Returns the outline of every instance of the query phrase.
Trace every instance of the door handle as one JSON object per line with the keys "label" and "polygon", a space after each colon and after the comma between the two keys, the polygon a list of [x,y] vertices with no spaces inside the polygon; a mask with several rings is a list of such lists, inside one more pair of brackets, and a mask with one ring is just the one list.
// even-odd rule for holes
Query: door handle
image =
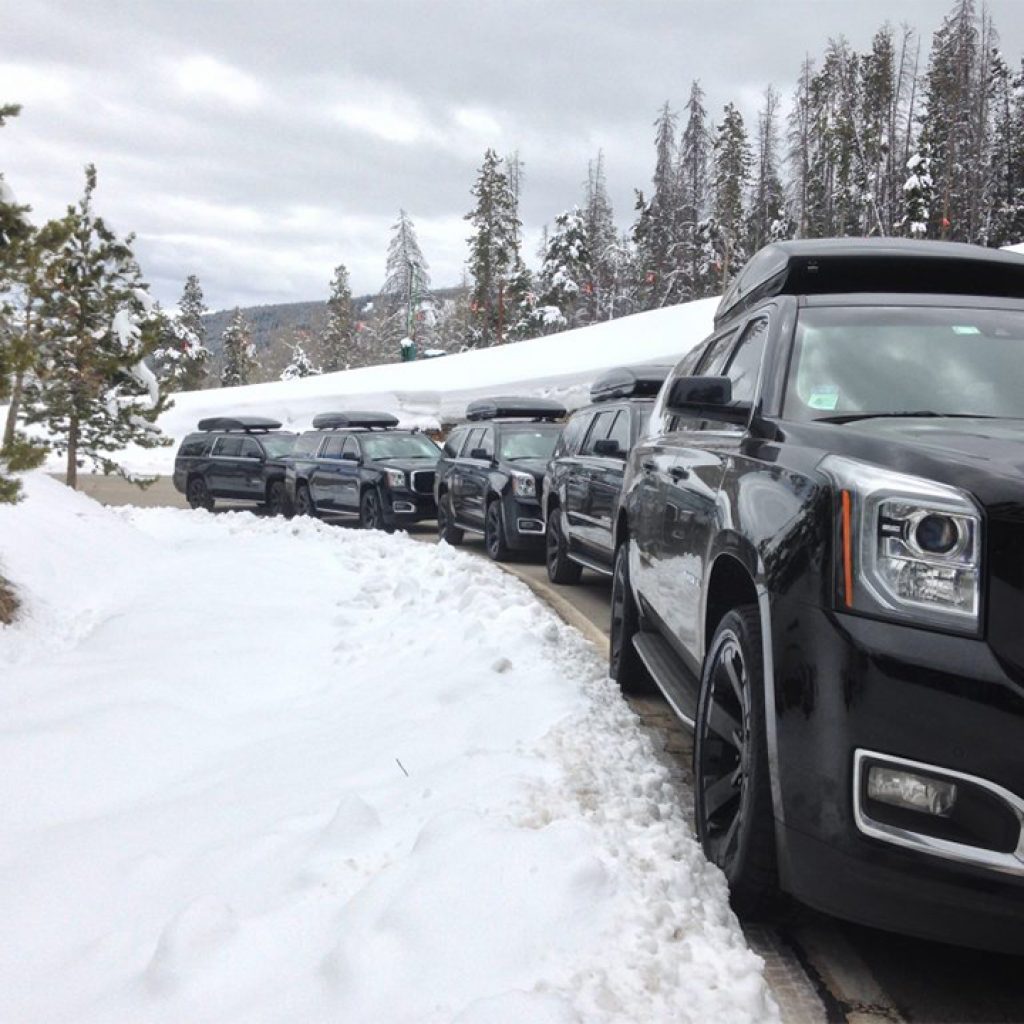
{"label": "door handle", "polygon": [[656,463],[652,460],[645,460],[641,462],[641,467],[645,472],[652,473],[657,471]]}
{"label": "door handle", "polygon": [[670,475],[674,481],[684,480],[689,478],[691,472],[687,468],[679,466],[673,466],[670,471]]}

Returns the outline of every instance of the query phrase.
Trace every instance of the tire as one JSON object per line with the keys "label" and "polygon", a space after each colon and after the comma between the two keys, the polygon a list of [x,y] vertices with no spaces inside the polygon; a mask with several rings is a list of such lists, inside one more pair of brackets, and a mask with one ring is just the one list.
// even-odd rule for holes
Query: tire
{"label": "tire", "polygon": [[569,585],[579,583],[582,573],[582,567],[568,557],[568,544],[563,527],[564,517],[561,507],[556,507],[549,513],[546,524],[546,566],[549,580],[555,584]]}
{"label": "tire", "polygon": [[500,499],[496,498],[490,502],[486,509],[484,537],[487,554],[493,561],[500,562],[508,561],[511,554],[506,542],[504,534]]}
{"label": "tire", "polygon": [[375,489],[369,488],[361,495],[359,520],[362,529],[379,530],[389,533],[393,532],[393,527],[388,526],[385,521],[380,497]]}
{"label": "tire", "polygon": [[204,509],[211,512],[214,507],[214,500],[210,494],[204,479],[200,477],[193,477],[187,484],[186,495],[189,506],[193,509]]}
{"label": "tire", "polygon": [[729,883],[732,907],[742,919],[775,916],[784,904],[779,890],[765,723],[763,659],[759,616],[756,606],[747,605],[728,612],[718,626],[704,662],[695,728],[694,775],[696,830],[706,856],[723,870]]}
{"label": "tire", "polygon": [[285,514],[286,510],[286,495],[284,481],[277,480],[270,483],[267,492],[267,500],[265,504],[267,514],[273,516],[281,516]]}
{"label": "tire", "polygon": [[641,630],[641,620],[638,606],[629,581],[628,558],[628,542],[623,542],[616,551],[612,583],[609,640],[609,674],[625,693],[633,693],[648,688],[649,682],[647,671],[633,643],[633,639]]}
{"label": "tire", "polygon": [[455,524],[450,494],[447,492],[440,497],[438,502],[437,517],[439,539],[453,546],[461,545],[464,538],[464,531],[458,528]]}
{"label": "tire", "polygon": [[296,488],[294,507],[294,514],[300,516],[316,516],[316,509],[308,485],[304,483],[299,483]]}

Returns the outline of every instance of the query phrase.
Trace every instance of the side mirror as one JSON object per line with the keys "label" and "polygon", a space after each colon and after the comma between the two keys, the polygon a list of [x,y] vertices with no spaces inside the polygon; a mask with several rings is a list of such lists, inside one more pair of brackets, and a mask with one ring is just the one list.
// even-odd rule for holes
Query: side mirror
{"label": "side mirror", "polygon": [[750,419],[752,407],[749,403],[733,403],[731,381],[728,377],[708,376],[681,376],[671,383],[666,405],[669,414],[693,417],[704,417],[708,419],[744,424]]}
{"label": "side mirror", "polygon": [[617,439],[610,438],[605,438],[596,441],[594,447],[594,453],[599,456],[625,458],[625,453]]}
{"label": "side mirror", "polygon": [[470,451],[470,458],[480,460],[490,461],[492,457],[490,452],[482,448],[475,448]]}

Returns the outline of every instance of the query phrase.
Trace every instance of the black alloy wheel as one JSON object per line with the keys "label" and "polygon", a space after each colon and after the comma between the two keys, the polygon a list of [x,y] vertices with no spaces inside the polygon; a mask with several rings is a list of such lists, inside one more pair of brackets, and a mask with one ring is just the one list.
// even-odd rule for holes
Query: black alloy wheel
{"label": "black alloy wheel", "polygon": [[270,483],[267,493],[266,510],[269,515],[274,516],[280,516],[284,514],[286,501],[285,486],[283,481],[278,480]]}
{"label": "black alloy wheel", "polygon": [[549,512],[546,524],[546,566],[549,579],[552,583],[569,585],[578,583],[582,574],[582,567],[568,557],[568,545],[564,529],[564,517],[561,507],[556,507]]}
{"label": "black alloy wheel", "polygon": [[360,524],[362,528],[370,530],[383,530],[387,532],[393,532],[386,523],[383,514],[380,497],[375,490],[369,489],[363,493],[360,503]]}
{"label": "black alloy wheel", "polygon": [[494,499],[487,507],[485,518],[485,528],[484,535],[486,551],[491,559],[498,562],[503,562],[509,560],[510,552],[505,540],[502,520],[501,505],[500,499]]}
{"label": "black alloy wheel", "polygon": [[188,482],[186,495],[189,506],[193,509],[204,509],[210,511],[214,509],[214,501],[210,494],[205,481],[200,477],[195,477]]}
{"label": "black alloy wheel", "polygon": [[453,546],[458,546],[463,542],[464,531],[456,526],[455,522],[450,493],[446,492],[439,498],[437,513],[438,534],[440,539]]}
{"label": "black alloy wheel", "polygon": [[696,722],[694,760],[696,830],[706,856],[723,870],[729,882],[732,906],[740,917],[754,918],[775,913],[779,904],[774,828],[765,729],[763,660],[759,618],[756,606],[746,606],[728,612],[719,624],[704,662]]}
{"label": "black alloy wheel", "polygon": [[624,541],[616,550],[612,583],[609,649],[609,674],[619,685],[623,692],[630,693],[644,688],[648,681],[647,672],[633,642],[634,638],[641,630],[641,621],[639,609],[629,581],[628,556],[628,541]]}
{"label": "black alloy wheel", "polygon": [[299,516],[311,516],[316,514],[316,509],[307,484],[302,483],[297,485],[295,499],[295,514]]}

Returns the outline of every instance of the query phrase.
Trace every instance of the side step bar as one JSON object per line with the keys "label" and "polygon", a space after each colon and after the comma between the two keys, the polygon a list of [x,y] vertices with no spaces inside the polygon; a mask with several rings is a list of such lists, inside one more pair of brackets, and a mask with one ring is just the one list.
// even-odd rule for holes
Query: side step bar
{"label": "side step bar", "polygon": [[613,570],[587,558],[571,551],[567,553],[569,559],[583,567],[609,578],[613,575]]}
{"label": "side step bar", "polygon": [[677,716],[692,729],[695,723],[699,690],[699,684],[685,668],[666,641],[653,632],[639,632],[633,638],[633,644],[648,671]]}

